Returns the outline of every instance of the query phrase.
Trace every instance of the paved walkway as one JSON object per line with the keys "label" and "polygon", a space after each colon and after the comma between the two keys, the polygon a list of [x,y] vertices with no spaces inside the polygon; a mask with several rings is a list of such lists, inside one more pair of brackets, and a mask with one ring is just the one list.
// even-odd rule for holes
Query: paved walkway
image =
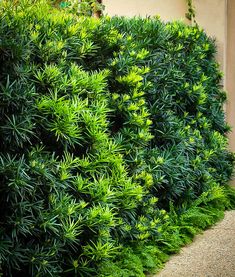
{"label": "paved walkway", "polygon": [[235,211],[227,211],[225,215],[224,219],[216,225],[196,237],[193,243],[183,248],[182,249],[179,254],[172,256],[170,260],[166,264],[164,269],[154,277],[235,277]]}

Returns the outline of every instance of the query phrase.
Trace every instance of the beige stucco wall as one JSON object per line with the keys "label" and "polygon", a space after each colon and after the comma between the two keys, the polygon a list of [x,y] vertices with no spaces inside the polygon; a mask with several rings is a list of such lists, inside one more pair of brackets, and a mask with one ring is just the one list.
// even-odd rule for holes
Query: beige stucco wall
{"label": "beige stucco wall", "polygon": [[207,34],[215,38],[217,45],[218,49],[217,58],[221,66],[221,70],[225,71],[225,52],[226,42],[225,44],[226,38],[226,10],[227,12],[226,4],[227,0],[194,0],[193,3],[195,7],[196,11],[196,20],[199,25],[204,28]]}
{"label": "beige stucco wall", "polygon": [[227,5],[227,10],[228,14],[227,21],[227,40],[226,63],[226,82],[225,86],[227,91],[228,91],[228,98],[226,110],[227,120],[228,122],[233,128],[232,132],[229,135],[230,143],[230,147],[232,151],[235,151],[235,0],[228,0]]}
{"label": "beige stucco wall", "polygon": [[161,18],[166,21],[180,19],[187,21],[185,18],[185,14],[187,10],[186,0],[104,0],[102,1],[105,6],[105,13],[111,16],[117,15],[130,16],[140,15],[141,16],[149,16],[160,15]]}

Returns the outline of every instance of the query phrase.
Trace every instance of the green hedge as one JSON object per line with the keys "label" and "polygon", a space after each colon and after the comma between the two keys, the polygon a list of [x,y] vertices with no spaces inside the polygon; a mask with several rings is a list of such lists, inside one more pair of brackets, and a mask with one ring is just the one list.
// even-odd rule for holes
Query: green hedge
{"label": "green hedge", "polygon": [[0,199],[0,272],[5,276],[139,276],[160,266],[169,256],[191,240],[196,233],[210,225],[223,216],[223,211],[234,206],[235,199],[234,192],[225,185],[232,175],[234,156],[227,149],[226,133],[229,129],[224,120],[223,106],[226,96],[221,87],[221,73],[215,57],[215,43],[199,27],[190,27],[178,22],[164,24],[159,18],[149,19],[104,18],[100,20],[76,16],[68,13],[66,8],[59,10],[51,7],[43,1],[22,1],[14,6],[8,1],[2,1],[0,7],[1,16],[0,23],[0,167],[1,186]]}

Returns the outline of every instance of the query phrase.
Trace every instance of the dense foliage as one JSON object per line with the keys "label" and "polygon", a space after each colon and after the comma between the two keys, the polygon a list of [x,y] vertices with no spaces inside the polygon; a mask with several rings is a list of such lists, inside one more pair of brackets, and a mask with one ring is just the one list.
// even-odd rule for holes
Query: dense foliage
{"label": "dense foliage", "polygon": [[226,133],[229,129],[224,120],[223,105],[226,98],[220,84],[222,75],[214,58],[215,50],[214,42],[198,27],[190,27],[177,22],[165,24],[158,19],[92,18],[78,17],[61,9],[52,8],[42,1],[30,5],[29,0],[13,6],[10,1],[2,1],[0,9],[0,115],[0,174],[1,178],[0,205],[0,272],[5,276],[124,276],[144,276],[144,272],[160,267],[170,253],[178,251],[180,246],[189,242],[196,233],[210,225],[223,216],[223,211],[235,205],[234,192],[226,186],[233,169],[233,154],[227,150]]}

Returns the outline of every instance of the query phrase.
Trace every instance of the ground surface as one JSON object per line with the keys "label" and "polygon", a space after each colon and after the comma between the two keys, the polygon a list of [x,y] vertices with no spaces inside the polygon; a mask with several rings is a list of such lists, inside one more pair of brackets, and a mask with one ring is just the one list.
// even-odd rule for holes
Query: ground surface
{"label": "ground surface", "polygon": [[211,228],[196,237],[193,243],[183,248],[179,254],[175,255],[166,263],[165,268],[153,277],[235,277],[235,211],[227,211],[225,215],[224,219]]}

